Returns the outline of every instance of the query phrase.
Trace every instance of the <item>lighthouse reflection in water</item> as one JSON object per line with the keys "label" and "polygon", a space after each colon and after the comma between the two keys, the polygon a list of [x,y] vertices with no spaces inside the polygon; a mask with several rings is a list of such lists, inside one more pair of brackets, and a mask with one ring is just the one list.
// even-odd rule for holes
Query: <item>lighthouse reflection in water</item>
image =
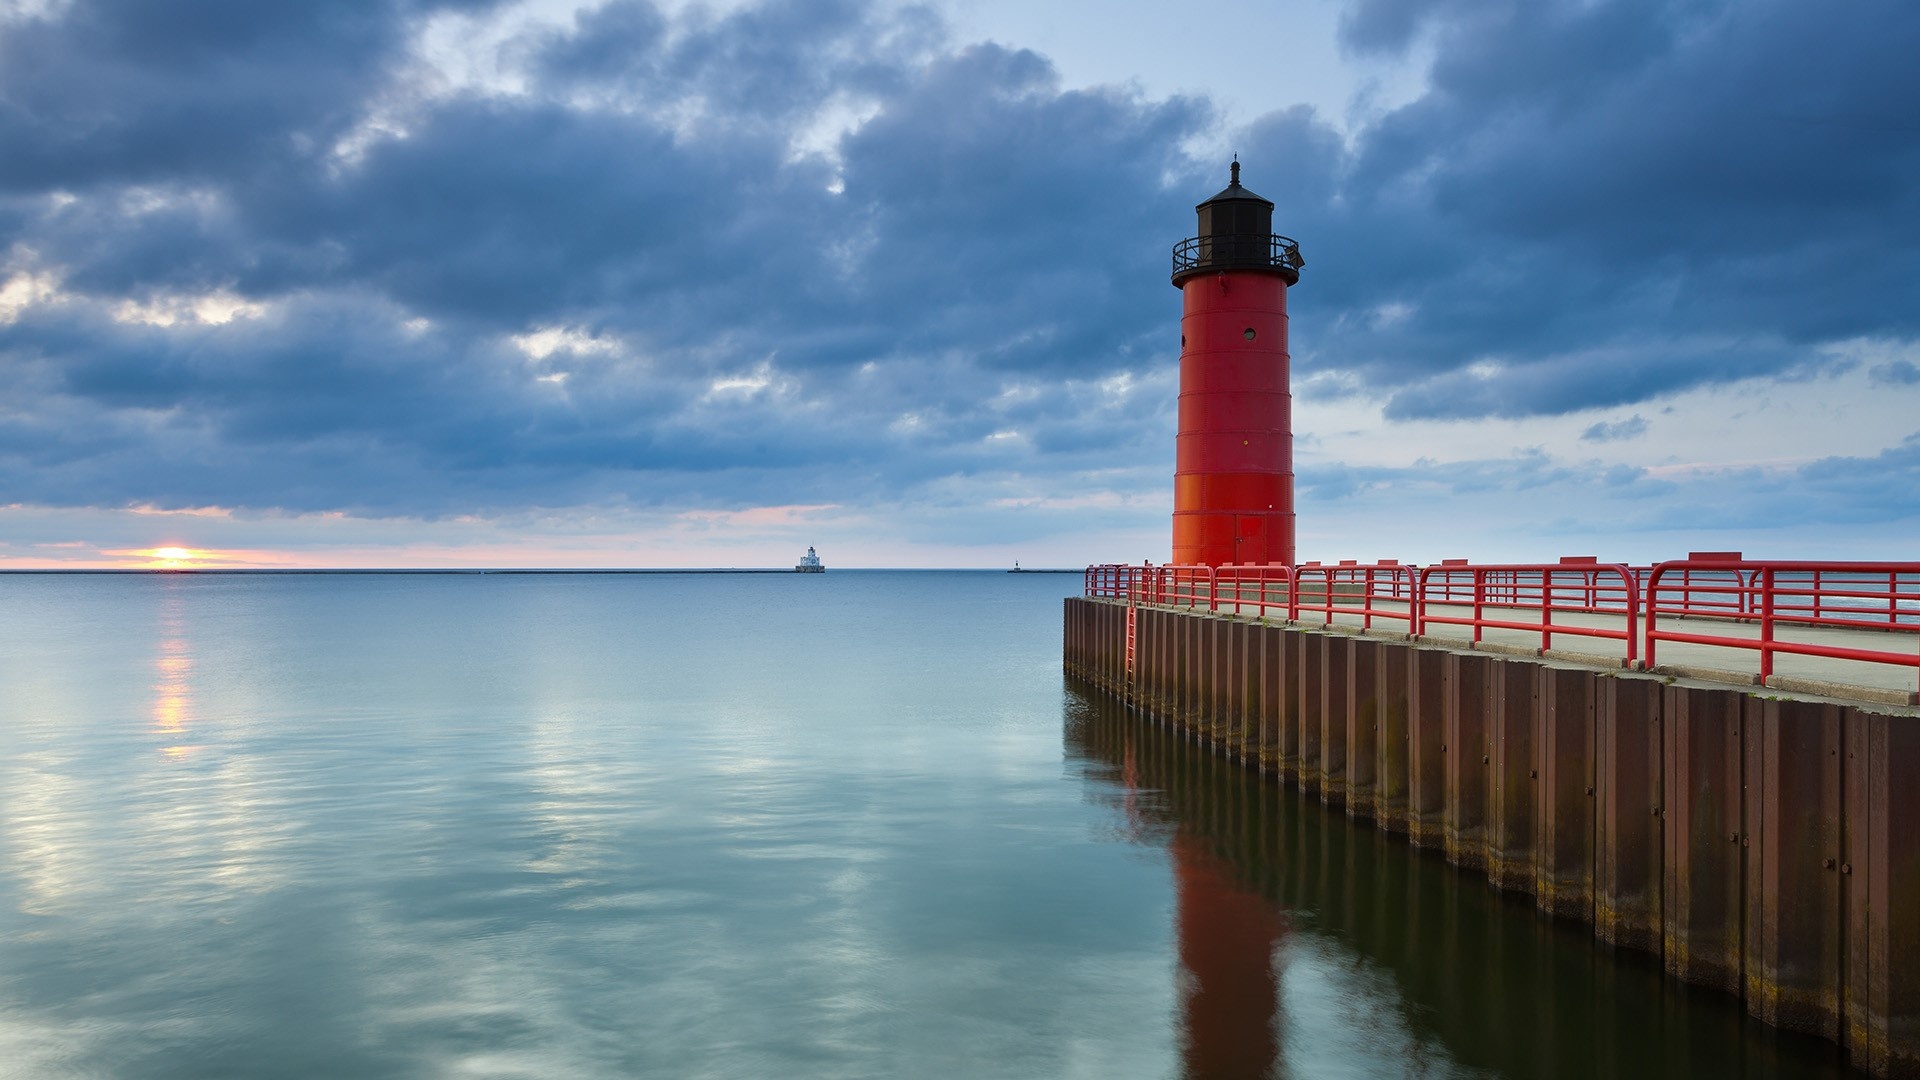
{"label": "lighthouse reflection in water", "polygon": [[1069,685],[1066,748],[1101,782],[1127,840],[1166,854],[1176,894],[1173,906],[1181,1075],[1188,1078],[1384,1076],[1615,1077],[1838,1077],[1850,1075],[1827,1044],[1753,1023],[1732,997],[1663,980],[1657,959],[1607,949],[1583,930],[1541,916],[1529,899],[1505,897],[1481,879],[1242,767],[1179,733],[1159,726],[1077,680]]}

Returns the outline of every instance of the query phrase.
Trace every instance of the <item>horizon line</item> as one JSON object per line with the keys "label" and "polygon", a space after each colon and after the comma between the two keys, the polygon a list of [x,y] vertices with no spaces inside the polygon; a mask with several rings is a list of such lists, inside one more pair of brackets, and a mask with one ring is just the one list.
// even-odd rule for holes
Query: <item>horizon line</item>
{"label": "horizon line", "polygon": [[[120,575],[339,575],[362,574],[469,575],[519,575],[774,574],[811,576],[790,567],[627,567],[585,568],[489,567],[480,568],[426,567],[72,567],[8,568],[0,565],[0,575],[95,574]],[[1082,573],[1086,567],[840,567],[833,570],[842,573],[891,572]]]}

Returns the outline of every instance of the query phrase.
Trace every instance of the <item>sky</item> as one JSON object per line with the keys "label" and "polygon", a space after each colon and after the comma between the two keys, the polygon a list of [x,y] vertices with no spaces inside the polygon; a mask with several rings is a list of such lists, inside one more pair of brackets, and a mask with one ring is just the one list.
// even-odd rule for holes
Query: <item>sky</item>
{"label": "sky", "polygon": [[0,0],[0,568],[788,566],[811,544],[830,567],[1061,566],[1167,558],[1181,305],[1168,260],[1235,154],[1307,261],[1289,295],[1300,558],[1530,562],[1578,554],[1642,563],[1713,549],[1767,558],[1920,559],[1920,4],[1886,0],[1823,6],[1772,0],[1298,0],[1209,4],[844,0],[259,3],[249,0]]}

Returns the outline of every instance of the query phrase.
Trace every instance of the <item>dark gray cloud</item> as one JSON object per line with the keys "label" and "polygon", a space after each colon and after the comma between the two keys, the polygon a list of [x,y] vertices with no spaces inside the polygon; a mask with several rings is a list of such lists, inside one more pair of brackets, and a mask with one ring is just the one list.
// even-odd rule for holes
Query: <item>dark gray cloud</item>
{"label": "dark gray cloud", "polygon": [[[0,23],[0,285],[19,274],[57,282],[58,297],[0,317],[0,504],[226,506],[433,516],[534,506],[886,500],[957,477],[1135,468],[1169,459],[1177,308],[1165,254],[1223,170],[1180,149],[1219,122],[1206,100],[1063,88],[1047,58],[1014,47],[953,42],[933,16],[846,0],[770,0],[724,14],[619,0],[506,42],[497,57],[522,83],[515,93],[439,89],[410,50],[428,19],[472,4],[75,3]],[[1302,240],[1310,265],[1292,299],[1297,369],[1388,400],[1390,417],[1528,416],[1636,403],[1676,389],[1802,369],[1839,339],[1920,337],[1920,127],[1900,105],[1920,97],[1920,8],[1869,0],[1845,20],[1788,4],[1369,2],[1348,11],[1343,40],[1355,51],[1391,55],[1427,41],[1436,57],[1427,94],[1350,133],[1283,102],[1237,135],[1251,186],[1279,202],[1277,228]],[[189,308],[207,295],[247,309],[229,322],[196,323]],[[1314,481],[1328,498],[1377,481],[1330,473]],[[1874,367],[1881,383],[1909,382],[1910,363]]]}
{"label": "dark gray cloud", "polygon": [[[1064,93],[1043,57],[993,46],[933,52],[939,30],[922,11],[884,17],[859,4],[771,3],[722,18],[696,12],[668,41],[665,17],[648,3],[616,3],[508,48],[539,78],[528,96],[422,99],[398,110],[405,137],[372,136],[351,154],[291,155],[281,143],[328,148],[351,136],[373,100],[397,86],[392,43],[415,19],[402,9],[363,20],[354,78],[322,95],[336,104],[324,118],[286,106],[274,139],[221,154],[221,175],[155,166],[136,178],[95,165],[86,194],[72,176],[43,182],[39,207],[21,199],[13,266],[57,270],[70,302],[33,308],[0,331],[11,389],[58,406],[0,419],[0,488],[11,501],[244,505],[430,515],[491,507],[613,499],[723,503],[884,497],[926,479],[1046,458],[1070,466],[1154,432],[1169,403],[1098,392],[1095,382],[1169,354],[1149,301],[1170,299],[1156,246],[1136,249],[1140,231],[1180,203],[1160,185],[1200,107],[1103,93]],[[125,302],[160,304],[212,289],[267,306],[268,314],[215,326],[121,324],[103,318]],[[116,11],[79,7],[21,30],[122,70],[134,62],[98,45]],[[872,117],[830,154],[795,146],[821,109],[839,101]],[[510,338],[556,327],[612,347],[523,356]],[[227,100],[249,117],[246,94],[192,90],[195,103]],[[296,22],[259,33],[272,41],[313,31]],[[47,128],[75,124],[46,109]]]}
{"label": "dark gray cloud", "polygon": [[1908,361],[1899,360],[1871,366],[1868,371],[1871,379],[1875,384],[1893,386],[1907,386],[1920,384],[1920,367]]}
{"label": "dark gray cloud", "polygon": [[0,29],[0,191],[96,190],[102,185],[218,182],[274,164],[293,165],[356,123],[367,100],[385,89],[417,19],[436,10],[486,8],[492,0],[403,1],[353,0],[320,4],[260,4],[239,0],[181,0],[160,6],[134,0],[77,0],[43,16],[16,15]]}
{"label": "dark gray cloud", "polygon": [[[1859,4],[1844,17],[1791,3],[1404,3],[1372,0],[1347,13],[1345,40],[1356,50],[1400,50],[1424,34],[1436,52],[1429,93],[1365,129],[1342,164],[1338,200],[1279,198],[1311,243],[1312,281],[1298,292],[1297,323],[1335,328],[1303,349],[1306,366],[1360,367],[1376,386],[1402,385],[1390,412],[1403,416],[1523,415],[1629,401],[1706,382],[1779,371],[1804,361],[1812,345],[1861,335],[1920,336],[1920,307],[1909,303],[1920,262],[1920,124],[1899,103],[1920,97],[1920,9],[1892,0]],[[1480,361],[1516,371],[1519,383],[1484,389],[1451,376]],[[1368,317],[1381,303],[1400,305],[1396,322]]]}
{"label": "dark gray cloud", "polygon": [[1600,442],[1622,441],[1637,438],[1646,432],[1649,425],[1644,417],[1637,414],[1625,420],[1614,422],[1597,422],[1584,430],[1580,438],[1585,441]]}

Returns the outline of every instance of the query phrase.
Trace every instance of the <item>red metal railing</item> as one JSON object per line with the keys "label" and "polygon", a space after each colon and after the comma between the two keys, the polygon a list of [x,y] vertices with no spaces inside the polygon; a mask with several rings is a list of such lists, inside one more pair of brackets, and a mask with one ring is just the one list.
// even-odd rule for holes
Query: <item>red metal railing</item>
{"label": "red metal railing", "polygon": [[1261,565],[1243,565],[1227,564],[1217,569],[1216,580],[1217,610],[1237,614],[1254,614],[1262,618],[1278,615],[1292,621],[1297,619],[1295,579],[1295,568],[1283,564]]}
{"label": "red metal railing", "polygon": [[1119,564],[1101,564],[1088,567],[1084,573],[1083,594],[1088,597],[1118,599],[1127,597],[1134,574],[1141,572],[1142,568]]}
{"label": "red metal railing", "polygon": [[1320,615],[1320,625],[1332,625],[1337,615],[1358,618],[1363,629],[1371,629],[1377,619],[1403,622],[1409,635],[1420,633],[1420,613],[1416,601],[1418,568],[1390,561],[1368,564],[1347,560],[1331,566],[1310,562],[1296,570],[1298,588],[1290,619],[1298,623],[1304,611]]}
{"label": "red metal railing", "polygon": [[1184,607],[1190,609],[1203,607],[1212,612],[1216,607],[1219,588],[1215,569],[1205,565],[1165,565],[1151,568],[1154,576],[1149,602],[1164,606]]}
{"label": "red metal railing", "polygon": [[[1453,559],[1422,569],[1393,562],[1247,566],[1092,566],[1085,573],[1085,594],[1158,605],[1330,625],[1337,620],[1371,630],[1380,621],[1404,624],[1409,634],[1431,636],[1439,628],[1465,628],[1472,643],[1486,642],[1489,630],[1547,651],[1567,638],[1618,642],[1627,667],[1655,667],[1659,642],[1681,643],[1757,653],[1761,681],[1772,678],[1781,654],[1904,667],[1920,673],[1920,563],[1872,563],[1752,561],[1730,552],[1700,552],[1648,568],[1602,563],[1590,557],[1566,558],[1551,564],[1476,565]],[[1844,638],[1847,631],[1896,635],[1883,642]]]}
{"label": "red metal railing", "polygon": [[[1632,666],[1636,658],[1638,639],[1639,590],[1634,572],[1624,565],[1578,559],[1552,564],[1471,565],[1451,560],[1423,569],[1418,578],[1418,631],[1429,636],[1436,625],[1469,627],[1473,643],[1482,643],[1489,628],[1537,635],[1539,650],[1553,649],[1555,636],[1615,640],[1624,645],[1624,664]],[[1568,616],[1583,617],[1583,621],[1567,621]]]}
{"label": "red metal railing", "polygon": [[[1739,618],[1750,614],[1752,572],[1741,567],[1743,560],[1740,552],[1691,552],[1685,560],[1679,561],[1679,596],[1670,598],[1667,612],[1691,616]],[[1634,569],[1645,597],[1651,578],[1653,566]]]}
{"label": "red metal railing", "polygon": [[[1759,652],[1759,675],[1763,682],[1774,675],[1776,656],[1786,654],[1911,667],[1920,679],[1920,652],[1909,646],[1904,651],[1780,638],[1781,630],[1817,629],[1903,633],[1920,637],[1920,563],[1876,563],[1678,560],[1652,567],[1646,590],[1646,654],[1648,666],[1654,665],[1659,641],[1679,642]],[[1661,628],[1660,617],[1706,617],[1743,628],[1738,631],[1707,626],[1690,630]]]}
{"label": "red metal railing", "polygon": [[1123,564],[1102,564],[1088,567],[1084,573],[1084,596],[1127,600],[1164,606],[1216,610],[1216,573],[1213,568],[1202,565],[1135,566]]}

